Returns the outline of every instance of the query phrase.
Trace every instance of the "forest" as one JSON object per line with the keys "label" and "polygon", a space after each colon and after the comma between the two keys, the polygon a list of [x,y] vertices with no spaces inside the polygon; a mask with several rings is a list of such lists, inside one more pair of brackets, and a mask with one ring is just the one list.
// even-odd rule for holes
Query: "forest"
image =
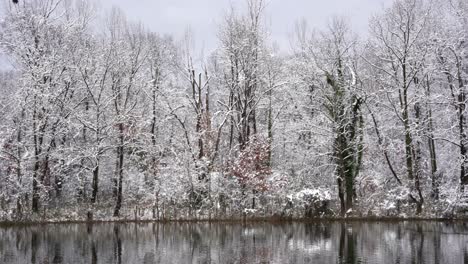
{"label": "forest", "polygon": [[468,152],[467,126],[468,60],[468,0],[396,0],[370,19],[367,33],[361,36],[353,32],[346,17],[331,17],[326,28],[317,29],[299,19],[291,35],[291,48],[286,52],[280,51],[269,33],[265,0],[245,0],[245,5],[226,10],[215,33],[218,39],[215,51],[202,55],[192,47],[193,37],[189,32],[181,39],[152,32],[139,22],[128,20],[120,9],[114,8],[103,15],[92,0],[3,0],[4,14],[0,19],[0,49],[14,66],[0,70],[0,221],[153,220],[226,219],[255,218],[394,217],[449,218],[463,217],[468,209]]}

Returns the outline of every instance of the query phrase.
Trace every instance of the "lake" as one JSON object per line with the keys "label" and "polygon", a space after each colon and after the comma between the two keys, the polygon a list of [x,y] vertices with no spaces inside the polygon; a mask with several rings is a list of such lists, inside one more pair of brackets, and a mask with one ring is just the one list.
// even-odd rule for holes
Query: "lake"
{"label": "lake", "polygon": [[56,224],[12,227],[0,227],[0,263],[59,263],[233,263],[445,263],[468,263],[468,225],[462,222],[434,222],[418,221],[396,222],[354,222],[274,223],[210,223],[106,223],[90,225],[84,224]]}

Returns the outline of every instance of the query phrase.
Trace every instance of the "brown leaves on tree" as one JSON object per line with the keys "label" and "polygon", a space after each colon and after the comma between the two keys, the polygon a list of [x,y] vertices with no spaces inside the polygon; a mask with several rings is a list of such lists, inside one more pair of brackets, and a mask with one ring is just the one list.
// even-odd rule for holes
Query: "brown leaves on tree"
{"label": "brown leaves on tree", "polygon": [[239,182],[244,187],[251,188],[256,191],[262,192],[268,190],[267,176],[271,174],[271,169],[269,165],[269,144],[266,140],[255,137],[250,140],[250,141],[246,148],[242,150],[237,159],[236,159],[231,167],[231,173]]}

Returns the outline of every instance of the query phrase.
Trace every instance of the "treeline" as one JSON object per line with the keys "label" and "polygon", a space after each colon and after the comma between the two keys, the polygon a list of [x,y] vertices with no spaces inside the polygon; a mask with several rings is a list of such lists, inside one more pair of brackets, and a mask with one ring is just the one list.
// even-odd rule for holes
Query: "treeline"
{"label": "treeline", "polygon": [[261,0],[246,0],[246,11],[230,10],[216,33],[219,39],[216,50],[204,58],[194,57],[189,35],[183,42],[148,31],[143,25],[129,22],[117,8],[102,19],[90,1],[5,1],[6,14],[0,25],[0,47],[13,62],[14,71],[3,71],[0,86],[1,115],[0,124],[0,215],[2,219],[30,219],[35,217],[80,219],[84,217],[103,219],[107,217],[154,219],[195,218],[221,218],[245,216],[363,216],[367,215],[398,216],[405,215],[454,216],[465,211],[464,185],[468,183],[466,119],[466,92],[468,81],[468,2],[464,0],[437,1],[398,0],[370,20],[368,36],[364,40],[352,32],[345,18],[332,18],[326,30],[309,30],[305,23],[297,23],[291,51],[286,56],[278,51],[269,36],[265,21],[265,3]]}

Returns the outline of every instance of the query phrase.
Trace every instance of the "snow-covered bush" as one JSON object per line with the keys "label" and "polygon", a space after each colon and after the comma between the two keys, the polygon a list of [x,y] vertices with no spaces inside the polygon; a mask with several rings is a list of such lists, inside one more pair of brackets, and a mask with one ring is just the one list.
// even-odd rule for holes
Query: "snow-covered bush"
{"label": "snow-covered bush", "polygon": [[322,188],[310,189],[308,188],[287,196],[287,202],[290,208],[294,208],[295,210],[299,210],[303,212],[303,217],[319,217],[327,215],[331,213],[330,208],[330,203],[332,199],[332,194],[330,190],[326,188]]}

